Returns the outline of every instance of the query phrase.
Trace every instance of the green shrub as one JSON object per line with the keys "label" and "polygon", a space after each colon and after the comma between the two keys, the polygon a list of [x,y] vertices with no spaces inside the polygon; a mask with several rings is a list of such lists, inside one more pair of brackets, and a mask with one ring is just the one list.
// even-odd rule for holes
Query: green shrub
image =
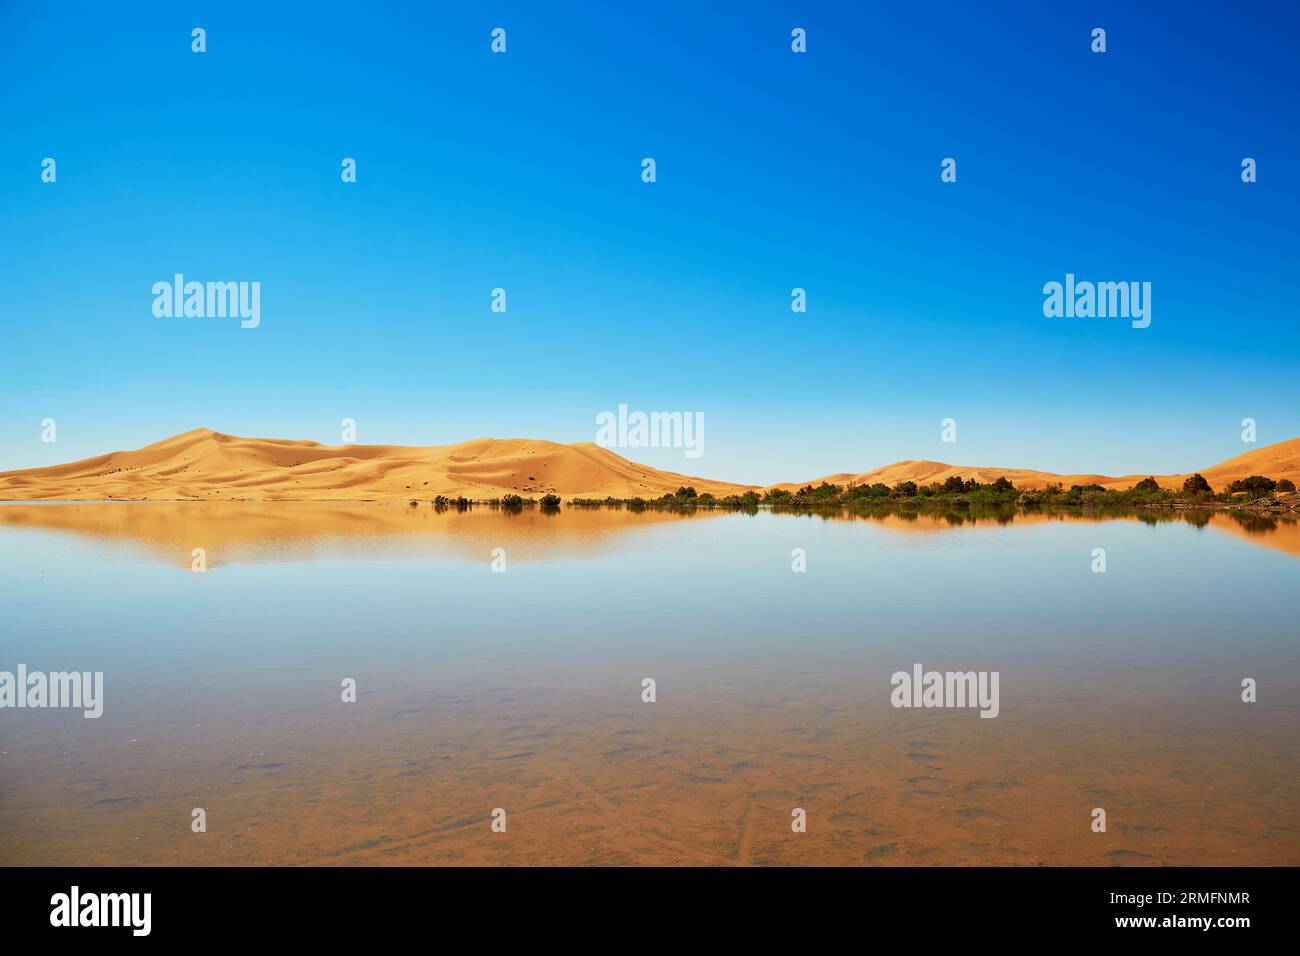
{"label": "green shrub", "polygon": [[1262,497],[1274,491],[1277,485],[1273,479],[1257,475],[1251,475],[1245,479],[1232,482],[1228,487],[1228,491],[1234,493],[1244,492],[1250,498]]}

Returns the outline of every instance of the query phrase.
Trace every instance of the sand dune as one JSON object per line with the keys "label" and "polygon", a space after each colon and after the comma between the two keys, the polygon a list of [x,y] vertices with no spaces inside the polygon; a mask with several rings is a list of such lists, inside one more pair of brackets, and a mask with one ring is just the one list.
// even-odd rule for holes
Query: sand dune
{"label": "sand dune", "polygon": [[326,446],[312,441],[240,438],[201,427],[133,451],[115,452],[62,465],[0,473],[0,500],[366,500],[430,499],[436,495],[485,499],[511,494],[538,497],[551,492],[565,497],[657,497],[691,483],[698,491],[725,494],[746,490],[744,486],[691,477],[639,465],[593,443],[565,444],[526,439],[479,439],[453,445],[426,447],[383,445]]}
{"label": "sand dune", "polygon": [[[842,485],[883,483],[892,486],[905,480],[923,484],[943,481],[952,476],[988,483],[1004,476],[1018,488],[1039,489],[1051,483],[1059,483],[1065,486],[1094,484],[1113,489],[1126,489],[1151,474],[1145,473],[1117,477],[1098,474],[1063,474],[1019,468],[962,466],[923,460],[908,460],[860,473],[839,473],[808,481],[774,486],[791,490],[810,484],[815,485],[825,482]],[[1233,481],[1253,475],[1263,475],[1279,481],[1285,477],[1300,484],[1300,437],[1254,450],[1224,462],[1198,470],[1216,491],[1222,491]],[[1179,490],[1192,472],[1153,476],[1162,487]]]}
{"label": "sand dune", "polygon": [[[373,501],[411,499],[426,501],[437,495],[485,500],[509,494],[537,497],[551,492],[562,497],[657,497],[685,485],[717,495],[740,493],[757,487],[717,481],[642,466],[592,443],[563,444],[529,439],[478,439],[454,445],[423,447],[387,445],[326,446],[312,441],[243,438],[197,428],[134,451],[115,452],[61,465],[0,473],[0,500],[336,500]],[[1020,488],[1037,489],[1054,482],[1126,489],[1146,475],[1061,474],[1017,468],[957,466],[935,461],[902,461],[866,472],[834,474],[813,480],[772,486],[793,489],[809,484],[931,483],[955,476],[989,483],[1002,475]],[[1299,438],[1260,448],[1200,471],[1217,491],[1252,473],[1300,481],[1300,442]],[[1165,487],[1179,489],[1188,474],[1154,476]]]}
{"label": "sand dune", "polygon": [[1300,437],[1259,448],[1204,470],[1200,473],[1217,489],[1223,488],[1233,481],[1253,475],[1262,475],[1279,480],[1287,478],[1300,485]]}

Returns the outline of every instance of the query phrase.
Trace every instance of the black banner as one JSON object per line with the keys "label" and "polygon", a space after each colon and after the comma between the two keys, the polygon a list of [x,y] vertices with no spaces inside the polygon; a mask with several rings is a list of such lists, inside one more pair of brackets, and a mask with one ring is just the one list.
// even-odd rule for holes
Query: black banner
{"label": "black banner", "polygon": [[1288,869],[776,869],[758,870],[672,869],[49,869],[6,869],[1,914],[7,940],[35,937],[54,943],[74,932],[81,943],[92,939],[181,943],[359,940],[396,943],[433,928],[442,934],[484,929],[495,943],[506,937],[537,942],[556,935],[633,941],[689,925],[704,925],[741,939],[781,931],[840,931],[860,937],[884,932],[914,934],[919,947],[944,938],[980,943],[1040,939],[1045,932],[1064,938],[1125,937],[1149,941],[1205,939],[1226,946],[1261,930],[1279,932],[1286,921],[1283,911],[1295,873]]}

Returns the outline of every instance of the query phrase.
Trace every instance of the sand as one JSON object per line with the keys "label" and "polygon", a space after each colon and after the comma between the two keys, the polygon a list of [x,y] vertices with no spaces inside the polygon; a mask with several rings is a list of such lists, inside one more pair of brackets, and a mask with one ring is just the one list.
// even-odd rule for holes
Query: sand
{"label": "sand", "polygon": [[[1126,490],[1152,473],[1133,474],[1117,477],[1098,474],[1062,474],[1021,468],[965,466],[922,460],[908,460],[860,473],[839,473],[808,481],[773,486],[790,490],[823,482],[842,485],[883,483],[890,486],[905,481],[913,481],[919,485],[943,481],[952,476],[987,483],[1004,476],[1018,488],[1038,490],[1054,482],[1064,486],[1096,484],[1108,489]],[[1278,480],[1287,478],[1300,484],[1300,437],[1251,451],[1222,463],[1198,469],[1216,491],[1224,491],[1231,482],[1253,475],[1261,475]],[[1151,475],[1164,489],[1181,490],[1184,482],[1193,472],[1167,475]]]}
{"label": "sand", "polygon": [[133,451],[120,451],[57,466],[0,473],[1,500],[416,500],[427,501],[438,495],[485,500],[511,494],[537,498],[552,492],[563,497],[658,497],[686,485],[719,495],[744,492],[747,486],[696,478],[639,465],[593,443],[561,444],[542,440],[485,438],[452,445],[425,447],[386,445],[327,446],[311,441],[243,438],[199,428]]}
{"label": "sand", "polygon": [[[0,473],[0,500],[243,500],[356,501],[429,500],[438,495],[484,500],[511,494],[537,498],[549,493],[565,498],[658,497],[686,485],[720,496],[761,488],[669,472],[638,464],[593,443],[563,444],[541,440],[484,438],[451,445],[424,447],[369,445],[329,446],[310,441],[244,438],[199,428],[133,451],[119,451],[62,465]],[[960,466],[941,462],[908,460],[860,473],[840,473],[817,479],[770,486],[793,490],[808,484],[932,483],[954,476],[988,482],[1004,476],[1019,488],[1039,489],[1050,483],[1092,485],[1126,489],[1147,475],[1058,474],[1021,468]],[[1258,449],[1199,471],[1218,492],[1232,481],[1255,474],[1300,482],[1300,437]],[[1189,473],[1153,476],[1163,487],[1180,490]]]}

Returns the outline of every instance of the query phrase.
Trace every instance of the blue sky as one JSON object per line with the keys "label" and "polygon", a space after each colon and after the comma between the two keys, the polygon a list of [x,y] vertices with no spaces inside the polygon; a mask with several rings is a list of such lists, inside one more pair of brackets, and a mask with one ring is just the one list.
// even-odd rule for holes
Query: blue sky
{"label": "blue sky", "polygon": [[[891,4],[751,3],[693,4],[323,4],[311,14],[268,3],[74,4],[0,6],[0,279],[6,315],[0,366],[0,469],[41,465],[144,444],[201,424],[234,434],[338,441],[341,418],[357,419],[357,441],[438,444],[484,436],[593,441],[597,413],[618,408],[704,412],[705,455],[688,461],[679,450],[626,450],[630,458],[711,477],[757,482],[800,479],[911,458],[1118,474],[1190,470],[1242,453],[1240,419],[1257,419],[1260,445],[1300,435],[1297,323],[1297,185],[1300,7],[1290,4]],[[1151,281],[1153,324],[1043,317],[1041,286],[1070,272],[1083,279]],[[191,279],[260,281],[261,326],[214,318],[154,318],[150,287],[180,271]],[[807,28],[808,54],[789,51],[794,26]],[[340,182],[341,158],[357,159],[358,183]],[[489,52],[492,28],[507,29],[507,54]],[[793,287],[808,289],[808,313],[789,310]],[[490,312],[490,289],[507,289],[508,312]],[[41,444],[41,419],[58,421],[58,443]],[[940,443],[940,420],[957,420],[957,444]],[[1259,182],[1240,182],[1244,156],[1258,160]],[[958,182],[940,183],[942,158],[957,159]],[[1094,26],[1107,29],[1107,53],[1089,51]],[[207,29],[208,52],[190,52],[193,27]],[[658,182],[640,182],[644,156],[657,159]],[[57,159],[57,183],[39,180],[45,156]]]}

